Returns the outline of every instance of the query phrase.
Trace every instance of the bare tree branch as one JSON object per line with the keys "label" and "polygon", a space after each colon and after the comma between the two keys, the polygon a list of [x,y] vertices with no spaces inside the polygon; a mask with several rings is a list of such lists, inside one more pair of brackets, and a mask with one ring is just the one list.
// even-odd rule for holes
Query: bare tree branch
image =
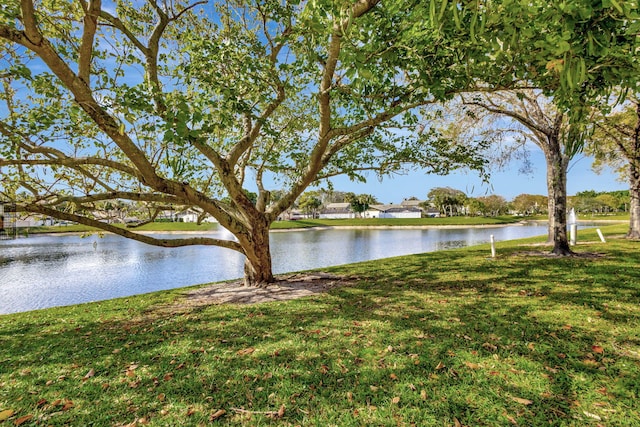
{"label": "bare tree branch", "polygon": [[89,3],[88,8],[85,12],[84,23],[84,27],[81,44],[79,51],[78,70],[78,77],[84,81],[88,86],[90,83],[91,65],[93,53],[93,46],[95,34],[96,34],[98,17],[101,9],[101,0],[90,0]]}
{"label": "bare tree branch", "polygon": [[244,253],[243,249],[237,242],[226,240],[202,237],[183,238],[175,239],[158,239],[150,236],[132,232],[128,230],[106,223],[83,216],[57,210],[38,204],[31,203],[16,205],[17,210],[46,215],[62,220],[70,221],[104,230],[124,237],[151,245],[169,248],[196,245],[205,245],[222,247],[234,250],[241,253]]}

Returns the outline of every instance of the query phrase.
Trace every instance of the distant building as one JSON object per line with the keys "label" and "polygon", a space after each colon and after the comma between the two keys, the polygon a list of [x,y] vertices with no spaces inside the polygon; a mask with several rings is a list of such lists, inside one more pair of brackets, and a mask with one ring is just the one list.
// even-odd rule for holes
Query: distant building
{"label": "distant building", "polygon": [[432,207],[425,208],[423,208],[423,214],[425,217],[434,218],[440,217],[441,215],[440,211],[437,209]]}
{"label": "distant building", "polygon": [[[179,212],[174,215],[174,220],[177,222],[193,223],[197,223],[198,219],[201,214],[196,211],[191,209],[187,209],[187,210]],[[207,214],[202,221],[204,223],[212,223],[217,222],[215,218]]]}
{"label": "distant building", "polygon": [[176,222],[195,223],[199,220],[198,219],[199,214],[193,210],[187,209],[187,210],[179,212],[175,214],[174,218]]}
{"label": "distant building", "polygon": [[55,224],[55,220],[51,217],[37,216],[32,216],[30,215],[25,217],[17,217],[15,220],[15,226],[18,228],[23,228],[43,226],[51,226]]}
{"label": "distant building", "polygon": [[364,215],[365,217],[372,218],[421,218],[422,214],[422,210],[416,207],[407,207],[399,205],[371,205]]}
{"label": "distant building", "polygon": [[[417,208],[421,210],[424,217],[440,217],[440,211],[436,208],[430,205],[424,200],[410,199],[406,199],[401,202],[401,206],[408,207]],[[429,207],[423,207],[427,205]]]}
{"label": "distant building", "polygon": [[407,207],[417,208],[422,209],[422,205],[425,205],[425,201],[424,200],[412,199],[404,199],[400,204],[400,206]]}
{"label": "distant building", "polygon": [[330,203],[320,212],[319,217],[321,219],[342,219],[355,218],[355,213],[351,208],[350,203]]}

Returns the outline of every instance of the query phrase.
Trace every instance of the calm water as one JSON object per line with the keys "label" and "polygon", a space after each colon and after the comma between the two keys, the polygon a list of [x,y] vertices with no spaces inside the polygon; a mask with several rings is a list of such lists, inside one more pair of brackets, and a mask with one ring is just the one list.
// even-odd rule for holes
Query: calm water
{"label": "calm water", "polygon": [[[242,276],[244,258],[234,251],[213,247],[158,248],[113,235],[82,237],[75,235],[37,236],[10,241],[0,241],[0,314],[4,314],[113,298],[216,281],[238,278]],[[497,228],[447,229],[407,229],[294,231],[271,233],[274,273],[283,273],[401,255],[412,254],[473,245],[488,242],[492,233],[498,241],[546,234],[546,226],[509,226]],[[207,233],[208,236],[229,238],[230,234],[225,230]]]}

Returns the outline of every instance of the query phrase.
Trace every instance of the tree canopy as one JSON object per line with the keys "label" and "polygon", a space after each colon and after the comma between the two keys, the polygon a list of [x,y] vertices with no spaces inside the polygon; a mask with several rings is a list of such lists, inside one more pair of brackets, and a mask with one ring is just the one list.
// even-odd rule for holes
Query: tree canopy
{"label": "tree canopy", "polygon": [[[445,99],[469,83],[466,46],[470,41],[456,33],[434,31],[439,15],[458,8],[448,6],[435,16],[423,2],[362,0],[356,1],[263,2],[257,1],[82,1],[64,2],[8,0],[0,10],[1,61],[0,164],[3,174],[2,195],[16,200],[20,209],[96,227],[151,244],[170,246],[209,244],[236,250],[246,255],[245,282],[259,284],[272,281],[268,231],[270,223],[291,206],[310,184],[341,174],[363,180],[368,170],[383,177],[415,166],[433,172],[445,172],[463,165],[480,170],[484,164],[470,144],[451,144],[432,129],[416,126],[418,107]],[[104,223],[95,214],[100,202],[122,200],[143,203],[151,213],[175,207],[190,207],[215,218],[236,237],[232,241],[209,238],[157,239]],[[277,200],[270,195],[280,188]]]}
{"label": "tree canopy", "polygon": [[[637,6],[634,2],[478,1],[323,0],[276,2],[233,0],[124,1],[79,0],[70,2],[6,0],[0,10],[0,160],[2,197],[16,200],[18,209],[90,225],[151,244],[168,246],[209,243],[238,251],[246,256],[245,282],[259,285],[272,281],[268,226],[294,203],[308,186],[341,174],[363,181],[369,172],[383,177],[415,167],[440,174],[461,166],[482,170],[484,141],[450,142],[428,124],[418,122],[420,108],[449,99],[459,91],[507,89],[517,85],[539,88],[571,116],[573,135],[582,135],[579,118],[584,108],[616,85],[630,86],[637,80]],[[162,210],[191,208],[215,218],[235,236],[232,240],[205,238],[157,239],[110,225],[95,215],[105,201],[138,202],[152,217]]]}

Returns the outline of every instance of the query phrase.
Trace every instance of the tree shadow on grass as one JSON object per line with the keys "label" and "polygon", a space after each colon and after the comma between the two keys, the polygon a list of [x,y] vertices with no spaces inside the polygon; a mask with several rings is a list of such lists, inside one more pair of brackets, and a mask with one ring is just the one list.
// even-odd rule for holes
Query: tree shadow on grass
{"label": "tree shadow on grass", "polygon": [[[629,425],[640,415],[634,405],[640,383],[638,361],[632,351],[638,345],[638,310],[624,310],[629,305],[640,304],[634,266],[637,256],[619,253],[627,259],[623,267],[603,261],[554,259],[547,262],[505,255],[490,260],[480,251],[448,252],[390,259],[331,269],[336,274],[343,272],[359,277],[359,283],[295,301],[244,306],[201,306],[186,311],[140,310],[106,312],[107,302],[74,309],[74,316],[63,309],[37,321],[24,320],[0,327],[0,407],[21,408],[21,414],[32,413],[48,424],[124,424],[143,418],[161,424],[206,424],[218,408],[227,412],[217,423],[241,425],[411,425],[513,425],[597,425]],[[74,401],[74,406],[64,411],[52,404],[59,399]],[[275,415],[283,404],[286,408],[282,420]]]}

